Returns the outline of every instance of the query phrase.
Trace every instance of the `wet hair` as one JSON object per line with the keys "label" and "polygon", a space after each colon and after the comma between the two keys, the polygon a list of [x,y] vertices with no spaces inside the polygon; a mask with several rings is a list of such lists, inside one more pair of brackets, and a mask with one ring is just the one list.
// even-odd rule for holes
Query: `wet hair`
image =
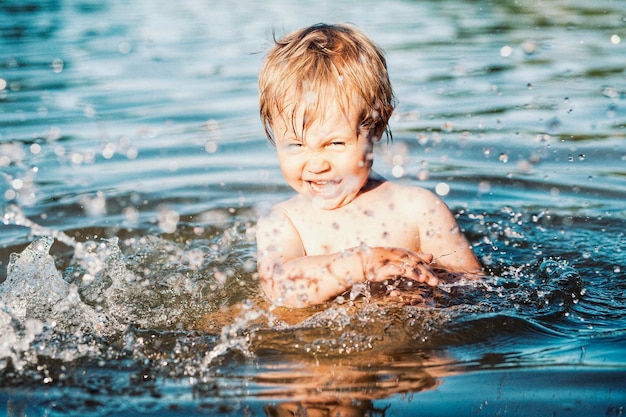
{"label": "wet hair", "polygon": [[[260,114],[267,137],[274,144],[272,122],[278,117],[285,117],[284,113],[289,106],[293,112],[290,116],[295,134],[302,134],[316,118],[324,115],[325,108],[324,103],[335,101],[346,114],[350,106],[359,106],[360,122],[358,129],[376,129],[382,134],[384,129],[390,139],[388,123],[395,106],[395,100],[388,74],[384,52],[356,27],[346,24],[331,25],[320,23],[291,33],[278,40],[274,37],[274,45],[265,58],[259,74]],[[305,115],[301,133],[294,124],[296,109],[305,105]]]}

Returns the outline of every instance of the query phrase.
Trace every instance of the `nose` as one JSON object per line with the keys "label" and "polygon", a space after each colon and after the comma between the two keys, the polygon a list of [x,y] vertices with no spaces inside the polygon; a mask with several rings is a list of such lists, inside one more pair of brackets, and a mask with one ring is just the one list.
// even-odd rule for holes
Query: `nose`
{"label": "nose", "polygon": [[325,157],[324,152],[320,151],[311,151],[307,157],[306,166],[306,170],[312,173],[321,173],[326,171],[330,168],[330,164],[327,158]]}

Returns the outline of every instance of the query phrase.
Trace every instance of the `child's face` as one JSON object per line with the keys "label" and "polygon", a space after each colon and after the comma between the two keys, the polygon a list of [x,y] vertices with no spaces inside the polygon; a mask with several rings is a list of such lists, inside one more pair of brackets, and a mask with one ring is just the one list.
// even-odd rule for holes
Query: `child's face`
{"label": "child's face", "polygon": [[359,112],[352,105],[347,113],[335,102],[325,108],[324,115],[316,118],[303,133],[301,128],[304,124],[304,106],[300,105],[292,119],[293,107],[288,109],[272,125],[281,170],[288,184],[301,195],[310,200],[316,206],[322,209],[329,210],[340,208],[354,200],[367,181],[370,173],[372,142],[377,139],[366,129],[359,130]]}

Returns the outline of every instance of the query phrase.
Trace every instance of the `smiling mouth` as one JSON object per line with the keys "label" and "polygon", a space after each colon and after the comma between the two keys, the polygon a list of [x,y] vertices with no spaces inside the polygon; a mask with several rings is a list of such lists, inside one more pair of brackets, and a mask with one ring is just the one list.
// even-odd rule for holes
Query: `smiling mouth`
{"label": "smiling mouth", "polygon": [[331,181],[306,181],[312,194],[316,196],[325,197],[333,196],[339,191],[338,187],[341,181],[339,180],[335,180]]}

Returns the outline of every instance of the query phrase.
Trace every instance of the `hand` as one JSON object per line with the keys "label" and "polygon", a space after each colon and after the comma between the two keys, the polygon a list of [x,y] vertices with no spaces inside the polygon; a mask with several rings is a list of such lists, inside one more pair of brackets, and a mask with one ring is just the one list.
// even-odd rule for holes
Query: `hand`
{"label": "hand", "polygon": [[430,254],[420,254],[403,249],[397,248],[376,247],[372,248],[361,248],[360,253],[362,260],[364,274],[366,281],[381,282],[390,279],[401,277],[413,280],[420,283],[425,283],[431,286],[436,286],[439,281],[437,277],[428,265],[434,257]]}

